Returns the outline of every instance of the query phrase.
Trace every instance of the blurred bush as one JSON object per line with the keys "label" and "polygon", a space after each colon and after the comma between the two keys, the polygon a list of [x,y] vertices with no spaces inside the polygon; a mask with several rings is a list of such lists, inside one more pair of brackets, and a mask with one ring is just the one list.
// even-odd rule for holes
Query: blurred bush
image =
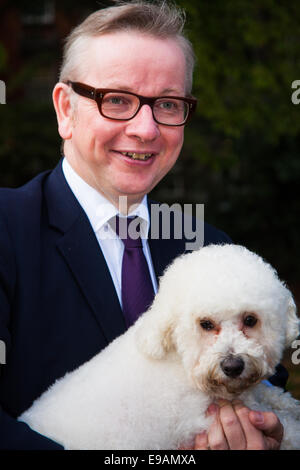
{"label": "blurred bush", "polygon": [[[177,2],[186,8],[188,19],[188,34],[196,50],[197,60],[194,84],[194,93],[199,99],[197,116],[186,129],[186,143],[179,165],[168,178],[169,198],[185,201],[205,203],[206,220],[222,228],[237,242],[244,244],[260,253],[276,266],[283,277],[292,283],[300,279],[300,270],[298,261],[299,249],[298,245],[300,201],[298,194],[298,186],[300,178],[300,106],[295,106],[291,100],[293,81],[299,78],[300,11],[296,1],[287,2],[274,0],[225,1],[219,0],[212,2],[187,0]],[[162,183],[153,195],[167,197],[166,185]]]}
{"label": "blurred bush", "polygon": [[[205,216],[207,221],[223,229],[237,242],[257,251],[274,264],[285,279],[296,285],[300,278],[298,238],[299,226],[298,217],[300,206],[297,190],[300,174],[299,146],[300,142],[300,107],[291,103],[291,83],[299,78],[300,9],[295,1],[271,0],[216,0],[212,3],[201,0],[178,0],[177,4],[187,9],[187,33],[195,47],[197,58],[194,92],[199,101],[197,113],[194,119],[186,128],[186,140],[182,154],[175,168],[150,196],[168,202],[205,203]],[[20,65],[13,70],[5,41],[0,39],[0,72],[7,81],[8,104],[0,107],[0,185],[18,186],[40,171],[55,166],[60,156],[60,141],[50,97],[60,62],[63,37],[81,18],[100,6],[94,1],[72,3],[68,0],[55,1],[55,29],[42,32],[42,26],[21,26],[19,53]],[[14,18],[22,18],[36,2],[18,0],[14,5]],[[7,14],[10,2],[4,1],[6,8],[3,14]],[[101,7],[109,3],[102,2]]]}

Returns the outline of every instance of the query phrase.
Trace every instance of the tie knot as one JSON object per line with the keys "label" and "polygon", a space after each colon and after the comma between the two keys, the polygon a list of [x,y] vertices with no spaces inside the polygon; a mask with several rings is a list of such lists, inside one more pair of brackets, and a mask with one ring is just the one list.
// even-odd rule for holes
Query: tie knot
{"label": "tie knot", "polygon": [[142,244],[140,236],[140,221],[137,216],[131,217],[126,217],[128,218],[116,216],[116,225],[115,230],[117,234],[124,243],[125,248],[141,248]]}

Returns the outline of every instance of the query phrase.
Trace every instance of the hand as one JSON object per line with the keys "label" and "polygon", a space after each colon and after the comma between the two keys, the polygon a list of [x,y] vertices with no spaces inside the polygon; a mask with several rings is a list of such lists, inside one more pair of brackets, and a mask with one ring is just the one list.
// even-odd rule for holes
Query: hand
{"label": "hand", "polygon": [[202,433],[196,436],[194,450],[275,450],[279,449],[283,435],[283,427],[278,418],[273,412],[259,412],[251,410],[244,405],[240,400],[235,400],[231,402],[224,400],[219,400],[218,404],[212,404],[208,409],[208,414],[216,417],[207,433]]}

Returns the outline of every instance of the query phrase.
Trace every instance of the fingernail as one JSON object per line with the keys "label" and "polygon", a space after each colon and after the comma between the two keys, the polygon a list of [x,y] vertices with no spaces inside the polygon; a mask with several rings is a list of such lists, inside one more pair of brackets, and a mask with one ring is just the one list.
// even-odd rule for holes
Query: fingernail
{"label": "fingernail", "polygon": [[243,402],[239,399],[233,399],[232,402],[233,405],[243,405]]}
{"label": "fingernail", "polygon": [[217,400],[218,405],[221,407],[222,407],[228,404],[229,402],[226,400],[221,398]]}
{"label": "fingernail", "polygon": [[264,416],[262,412],[258,411],[254,411],[254,414],[255,420],[257,423],[258,424],[262,424],[264,421]]}
{"label": "fingernail", "polygon": [[207,446],[207,433],[205,432],[201,432],[203,433],[198,434],[195,439],[194,449],[191,450],[201,450],[205,447]]}
{"label": "fingernail", "polygon": [[217,413],[218,409],[218,408],[217,404],[213,403],[211,404],[210,404],[207,410],[208,415],[209,414],[213,414]]}

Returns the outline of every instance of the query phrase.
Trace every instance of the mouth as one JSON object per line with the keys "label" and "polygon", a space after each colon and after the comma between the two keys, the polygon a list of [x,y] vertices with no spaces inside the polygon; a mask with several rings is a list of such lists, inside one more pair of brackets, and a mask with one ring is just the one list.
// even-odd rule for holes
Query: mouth
{"label": "mouth", "polygon": [[245,376],[239,376],[234,378],[230,378],[225,376],[219,376],[216,368],[212,369],[207,376],[205,385],[209,393],[225,398],[238,396],[239,395],[246,390],[249,389],[261,381],[264,377],[264,376],[260,367],[259,364],[256,364],[257,367],[252,367]]}
{"label": "mouth", "polygon": [[247,357],[246,367],[242,374],[234,378],[226,376],[217,362],[216,362],[207,370],[202,373],[196,369],[192,375],[196,387],[203,391],[205,393],[211,396],[228,399],[232,399],[238,396],[246,390],[251,388],[269,375],[263,368],[260,360],[248,356],[244,356],[244,360]]}
{"label": "mouth", "polygon": [[124,156],[132,160],[137,161],[142,161],[144,162],[149,160],[155,156],[155,154],[153,153],[148,153],[130,152],[125,152],[121,151],[117,153],[119,153]]}

